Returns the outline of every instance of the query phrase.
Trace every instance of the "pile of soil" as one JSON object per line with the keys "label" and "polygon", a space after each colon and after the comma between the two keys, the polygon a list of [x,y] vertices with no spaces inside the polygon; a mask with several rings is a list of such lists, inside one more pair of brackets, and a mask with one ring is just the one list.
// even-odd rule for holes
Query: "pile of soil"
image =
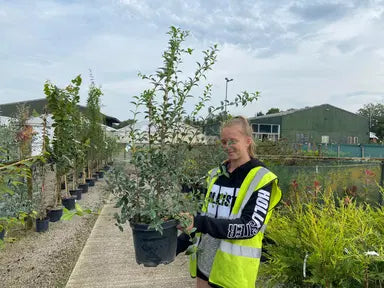
{"label": "pile of soil", "polygon": [[[0,287],[65,287],[71,273],[97,219],[97,212],[99,212],[108,198],[109,194],[105,180],[99,179],[94,187],[89,187],[89,192],[82,194],[82,199],[77,201],[83,209],[91,209],[95,214],[86,215],[81,217],[75,216],[70,221],[49,222],[49,231],[42,233],[36,233],[35,229],[20,233],[13,232],[6,236],[5,246],[0,251]],[[11,236],[15,236],[16,240],[12,243],[8,242]]]}

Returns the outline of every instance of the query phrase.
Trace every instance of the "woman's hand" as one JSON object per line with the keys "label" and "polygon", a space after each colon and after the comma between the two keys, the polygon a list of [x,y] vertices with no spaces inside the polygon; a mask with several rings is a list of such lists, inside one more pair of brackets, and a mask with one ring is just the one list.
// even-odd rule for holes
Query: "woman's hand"
{"label": "woman's hand", "polygon": [[189,213],[181,213],[179,214],[180,218],[180,223],[181,224],[177,225],[177,229],[187,233],[191,232],[194,226],[194,216]]}

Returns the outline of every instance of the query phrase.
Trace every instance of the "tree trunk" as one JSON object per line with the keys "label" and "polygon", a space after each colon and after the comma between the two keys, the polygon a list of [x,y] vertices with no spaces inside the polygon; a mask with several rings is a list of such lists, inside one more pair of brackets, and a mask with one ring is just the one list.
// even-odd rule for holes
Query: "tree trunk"
{"label": "tree trunk", "polygon": [[59,206],[60,204],[61,206],[61,176],[57,174],[56,175],[56,192],[55,207]]}
{"label": "tree trunk", "polygon": [[[27,187],[28,201],[29,199],[32,203],[33,197],[33,188],[32,175],[32,171],[29,167],[28,169],[30,174],[30,177],[27,177]],[[33,219],[30,217],[28,217],[26,223],[26,228],[28,229],[32,229],[33,225]]]}

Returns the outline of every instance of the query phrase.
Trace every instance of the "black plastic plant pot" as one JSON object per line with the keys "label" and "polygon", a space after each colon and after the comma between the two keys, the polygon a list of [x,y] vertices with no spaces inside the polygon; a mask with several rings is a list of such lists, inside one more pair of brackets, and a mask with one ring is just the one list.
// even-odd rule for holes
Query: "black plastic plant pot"
{"label": "black plastic plant pot", "polygon": [[47,217],[49,217],[49,221],[52,222],[56,222],[60,220],[62,216],[63,212],[63,209],[61,208],[57,209],[53,209],[48,211],[47,213]]}
{"label": "black plastic plant pot", "polygon": [[93,187],[95,185],[95,181],[92,179],[86,179],[86,183],[90,186],[88,187]]}
{"label": "black plastic plant pot", "polygon": [[77,189],[75,190],[69,190],[69,191],[72,196],[76,196],[76,200],[81,200],[82,196],[82,189]]}
{"label": "black plastic plant pot", "polygon": [[169,220],[163,224],[163,234],[153,229],[148,229],[148,224],[135,224],[131,223],[131,225],[135,250],[136,261],[138,264],[142,264],[146,267],[155,267],[160,264],[169,264],[176,258],[177,238],[177,220]]}
{"label": "black plastic plant pot", "polygon": [[184,193],[188,193],[192,192],[192,188],[190,186],[186,184],[182,184],[182,186],[181,184],[182,188],[181,192]]}
{"label": "black plastic plant pot", "polygon": [[6,231],[4,227],[0,232],[0,240],[4,240],[5,233]]}
{"label": "black plastic plant pot", "polygon": [[95,172],[92,176],[92,180],[93,178],[96,182],[99,178],[99,175],[96,173]]}
{"label": "black plastic plant pot", "polygon": [[44,232],[48,230],[49,224],[49,219],[47,216],[46,218],[42,220],[40,219],[36,219],[36,232]]}
{"label": "black plastic plant pot", "polygon": [[102,169],[105,171],[109,171],[110,170],[110,166],[106,165],[108,166],[106,166]]}
{"label": "black plastic plant pot", "polygon": [[79,184],[78,188],[82,190],[82,193],[87,193],[88,191],[88,183],[84,183],[86,184]]}
{"label": "black plastic plant pot", "polygon": [[97,171],[98,177],[101,178],[99,179],[104,178],[104,172],[103,171],[99,171],[98,173]]}
{"label": "black plastic plant pot", "polygon": [[76,196],[72,196],[72,197],[64,199],[62,199],[62,202],[63,206],[69,210],[71,210],[75,209],[75,202],[77,201],[75,201],[77,197]]}

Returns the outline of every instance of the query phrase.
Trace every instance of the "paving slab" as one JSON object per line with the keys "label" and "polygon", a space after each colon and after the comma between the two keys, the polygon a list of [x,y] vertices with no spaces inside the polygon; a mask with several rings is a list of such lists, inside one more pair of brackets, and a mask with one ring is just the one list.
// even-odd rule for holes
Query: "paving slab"
{"label": "paving slab", "polygon": [[184,255],[179,255],[171,264],[154,267],[145,267],[136,263],[131,230],[128,226],[123,233],[114,225],[115,221],[113,217],[114,213],[119,210],[114,207],[114,200],[112,197],[104,206],[86,243],[67,283],[66,288],[95,288],[124,287],[141,288],[145,287],[162,288],[180,288],[178,287],[189,288],[196,287],[195,280],[190,278],[188,270],[188,257]]}

